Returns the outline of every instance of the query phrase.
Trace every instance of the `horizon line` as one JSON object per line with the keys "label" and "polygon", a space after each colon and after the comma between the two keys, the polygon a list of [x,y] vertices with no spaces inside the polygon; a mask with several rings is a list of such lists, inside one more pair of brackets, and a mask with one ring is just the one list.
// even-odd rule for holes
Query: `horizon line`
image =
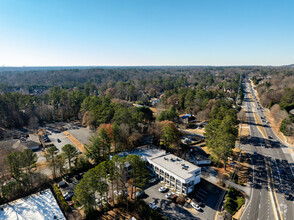
{"label": "horizon line", "polygon": [[269,65],[253,64],[235,65],[236,64],[230,65],[207,65],[203,64],[197,65],[198,64],[186,65],[47,65],[49,66],[42,65],[38,65],[34,66],[32,65],[24,66],[26,65],[20,66],[17,65],[13,66],[6,66],[4,65],[0,66],[0,68],[17,68],[42,67],[251,67],[255,66],[255,67],[259,66],[266,67],[276,67],[289,66],[294,65],[294,63],[292,64],[285,64],[277,65],[267,64]]}

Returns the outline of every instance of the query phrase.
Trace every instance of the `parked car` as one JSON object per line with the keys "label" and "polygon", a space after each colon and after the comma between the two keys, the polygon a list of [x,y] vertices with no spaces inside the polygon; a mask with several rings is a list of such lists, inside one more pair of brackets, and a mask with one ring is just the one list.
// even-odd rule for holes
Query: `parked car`
{"label": "parked car", "polygon": [[155,205],[155,204],[154,200],[153,202],[151,202],[148,204],[150,208],[151,207]]}
{"label": "parked car", "polygon": [[155,205],[151,207],[153,210],[157,210],[159,207],[156,205]]}
{"label": "parked car", "polygon": [[177,197],[177,195],[175,194],[171,196],[170,198],[174,203],[176,201]]}
{"label": "parked car", "polygon": [[170,197],[174,195],[174,193],[170,192],[166,194],[165,197],[169,199]]}
{"label": "parked car", "polygon": [[201,210],[201,207],[197,204],[193,202],[192,201],[191,205],[194,209],[198,211]]}
{"label": "parked car", "polygon": [[57,141],[59,143],[62,141],[58,138]]}
{"label": "parked car", "polygon": [[64,181],[62,181],[58,183],[58,186],[62,188],[64,188],[68,186],[68,184]]}
{"label": "parked car", "polygon": [[160,187],[158,191],[160,192],[164,192],[168,190],[168,188],[163,186],[164,187]]}
{"label": "parked car", "polygon": [[66,196],[67,196],[69,192],[66,192],[62,194],[64,198]]}
{"label": "parked car", "polygon": [[72,181],[71,179],[67,174],[64,178],[65,181],[69,183],[73,182]]}
{"label": "parked car", "polygon": [[150,204],[149,202],[149,207],[153,209],[153,210],[157,210],[159,207],[154,203],[156,202],[151,202]]}
{"label": "parked car", "polygon": [[191,143],[191,140],[189,138],[185,138],[184,141],[184,143],[189,144]]}
{"label": "parked car", "polygon": [[152,184],[156,182],[157,180],[157,178],[153,178],[148,181],[150,185],[151,184]]}
{"label": "parked car", "polygon": [[68,193],[65,197],[64,196],[65,200],[68,200],[74,196],[74,192],[73,191],[71,191],[69,192]]}
{"label": "parked car", "polygon": [[137,199],[138,198],[141,197],[145,195],[145,191],[138,191],[136,194]]}

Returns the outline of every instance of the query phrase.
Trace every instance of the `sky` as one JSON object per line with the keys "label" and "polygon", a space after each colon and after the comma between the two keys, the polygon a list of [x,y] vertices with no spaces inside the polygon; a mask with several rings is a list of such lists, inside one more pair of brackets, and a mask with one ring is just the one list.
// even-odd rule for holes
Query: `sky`
{"label": "sky", "polygon": [[213,65],[217,66],[236,65],[285,65],[294,63],[294,0],[167,0],[6,0],[0,0],[0,65],[9,66],[121,66],[200,65]]}

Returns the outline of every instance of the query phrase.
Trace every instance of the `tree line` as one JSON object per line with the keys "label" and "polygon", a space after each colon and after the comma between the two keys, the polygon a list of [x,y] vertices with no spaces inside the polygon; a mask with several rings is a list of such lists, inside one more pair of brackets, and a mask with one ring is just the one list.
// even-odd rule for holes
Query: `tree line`
{"label": "tree line", "polygon": [[237,117],[236,110],[232,108],[232,103],[229,101],[220,100],[210,114],[211,119],[208,124],[205,128],[206,145],[211,152],[211,157],[212,161],[219,165],[221,163],[225,164],[224,165],[225,170],[227,162],[228,157],[232,156],[233,150],[235,146],[235,142],[238,135],[237,122]]}

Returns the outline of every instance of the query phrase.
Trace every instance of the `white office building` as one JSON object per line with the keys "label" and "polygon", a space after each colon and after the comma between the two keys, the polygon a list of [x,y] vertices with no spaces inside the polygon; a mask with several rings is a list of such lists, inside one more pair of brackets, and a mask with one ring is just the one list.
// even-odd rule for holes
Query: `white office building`
{"label": "white office building", "polygon": [[171,153],[167,153],[163,150],[158,149],[150,147],[143,147],[132,151],[120,153],[121,156],[125,156],[129,154],[135,154],[139,156],[144,160],[148,162],[149,168],[153,170],[156,174],[160,180],[165,182],[165,184],[176,190],[179,193],[186,194],[190,193],[194,190],[194,186],[200,182],[201,168],[172,154]]}

